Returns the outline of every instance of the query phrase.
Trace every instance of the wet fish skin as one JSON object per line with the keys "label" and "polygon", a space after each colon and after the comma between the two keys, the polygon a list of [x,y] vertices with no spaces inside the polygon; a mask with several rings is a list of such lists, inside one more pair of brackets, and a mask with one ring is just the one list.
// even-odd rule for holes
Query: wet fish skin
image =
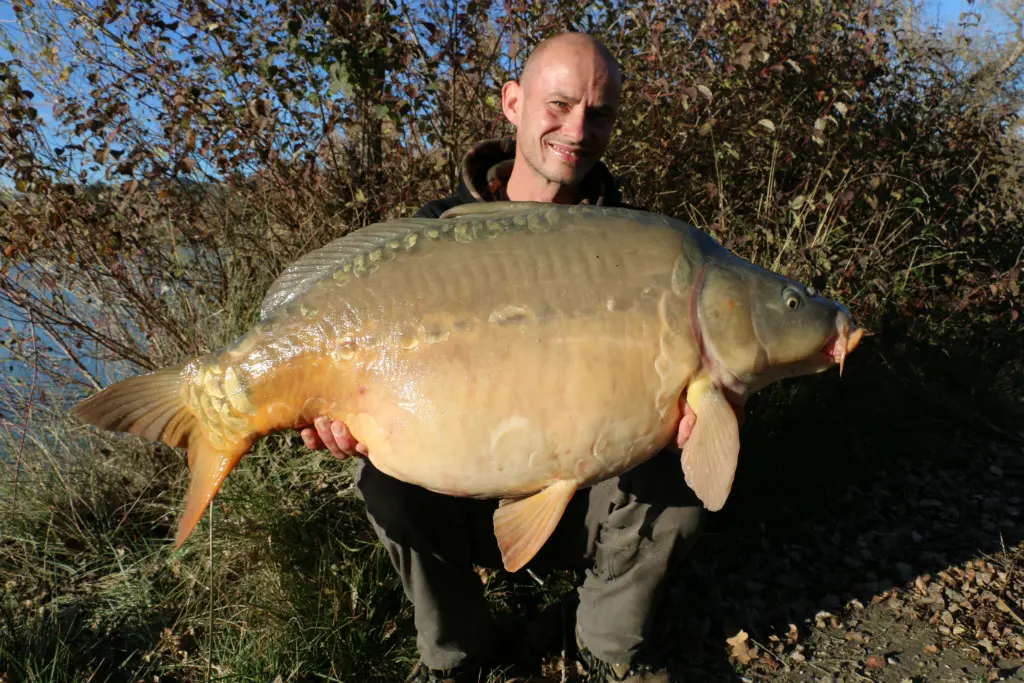
{"label": "wet fish skin", "polygon": [[740,400],[776,379],[829,369],[859,342],[858,329],[845,309],[798,284],[740,259],[699,230],[660,215],[619,209],[522,203],[459,206],[440,219],[402,219],[363,229],[312,252],[289,267],[267,292],[259,323],[234,344],[205,357],[113,385],[75,407],[74,414],[89,423],[188,448],[192,484],[175,543],[180,547],[233,467],[256,441],[274,431],[299,428],[322,414],[345,422],[379,469],[402,480],[451,495],[505,498],[495,518],[495,531],[509,569],[521,567],[543,543],[574,491],[635,466],[673,441],[685,399],[699,416],[681,461],[689,483],[711,510],[722,506],[731,484],[739,448],[738,429],[725,392]]}

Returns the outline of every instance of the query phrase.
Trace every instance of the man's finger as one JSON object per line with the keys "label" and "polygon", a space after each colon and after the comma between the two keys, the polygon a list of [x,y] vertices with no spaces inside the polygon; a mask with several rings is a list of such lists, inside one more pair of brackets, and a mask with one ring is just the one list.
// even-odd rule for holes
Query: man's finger
{"label": "man's finger", "polygon": [[335,439],[331,426],[331,419],[325,416],[321,416],[314,419],[314,426],[320,439],[328,450],[336,457],[342,457],[343,455]]}
{"label": "man's finger", "polygon": [[326,448],[325,445],[319,437],[316,430],[312,427],[307,427],[300,430],[300,435],[305,445],[312,450],[320,450]]}
{"label": "man's finger", "polygon": [[681,449],[689,439],[696,424],[696,415],[691,412],[688,414],[684,415],[680,422],[677,438],[677,444]]}
{"label": "man's finger", "polygon": [[332,434],[339,449],[348,454],[352,454],[355,452],[356,442],[348,429],[346,424],[340,421],[333,421],[330,425]]}

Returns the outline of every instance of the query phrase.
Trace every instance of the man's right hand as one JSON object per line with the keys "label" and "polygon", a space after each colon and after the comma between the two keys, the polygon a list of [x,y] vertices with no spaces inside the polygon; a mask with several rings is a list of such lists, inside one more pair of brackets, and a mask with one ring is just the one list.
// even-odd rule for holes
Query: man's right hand
{"label": "man's right hand", "polygon": [[301,429],[300,434],[306,446],[313,450],[328,449],[336,458],[343,459],[356,456],[367,456],[366,446],[357,442],[343,422],[329,419],[329,417],[322,416],[315,419],[313,426]]}

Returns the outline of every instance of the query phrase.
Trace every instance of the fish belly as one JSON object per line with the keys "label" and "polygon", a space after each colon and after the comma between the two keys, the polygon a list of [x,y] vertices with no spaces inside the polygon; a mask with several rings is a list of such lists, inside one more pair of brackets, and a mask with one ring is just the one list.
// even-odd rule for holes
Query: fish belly
{"label": "fish belly", "polygon": [[368,383],[361,408],[343,416],[355,435],[368,446],[371,461],[386,474],[441,492],[462,496],[491,497],[525,495],[559,480],[576,480],[582,487],[622,472],[655,453],[671,439],[679,418],[678,401],[656,401],[666,388],[655,367],[659,349],[657,327],[608,318],[546,322],[515,330],[486,330],[471,341],[428,350],[416,358],[394,363],[395,373]]}

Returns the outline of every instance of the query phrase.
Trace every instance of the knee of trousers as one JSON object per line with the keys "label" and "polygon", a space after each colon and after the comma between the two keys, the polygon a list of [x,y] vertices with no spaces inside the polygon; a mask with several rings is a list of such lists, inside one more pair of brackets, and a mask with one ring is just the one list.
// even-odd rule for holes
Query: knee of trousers
{"label": "knee of trousers", "polygon": [[606,581],[639,571],[655,581],[678,564],[697,540],[702,524],[702,511],[700,507],[662,506],[643,504],[634,501],[612,512],[602,525],[596,555],[596,570]]}
{"label": "knee of trousers", "polygon": [[669,570],[685,556],[699,535],[703,520],[703,506],[685,483],[679,459],[669,452],[661,454],[651,461],[621,476],[617,482],[608,482],[607,514],[600,521],[596,571],[606,579],[610,580],[643,566],[644,570],[658,574]]}

